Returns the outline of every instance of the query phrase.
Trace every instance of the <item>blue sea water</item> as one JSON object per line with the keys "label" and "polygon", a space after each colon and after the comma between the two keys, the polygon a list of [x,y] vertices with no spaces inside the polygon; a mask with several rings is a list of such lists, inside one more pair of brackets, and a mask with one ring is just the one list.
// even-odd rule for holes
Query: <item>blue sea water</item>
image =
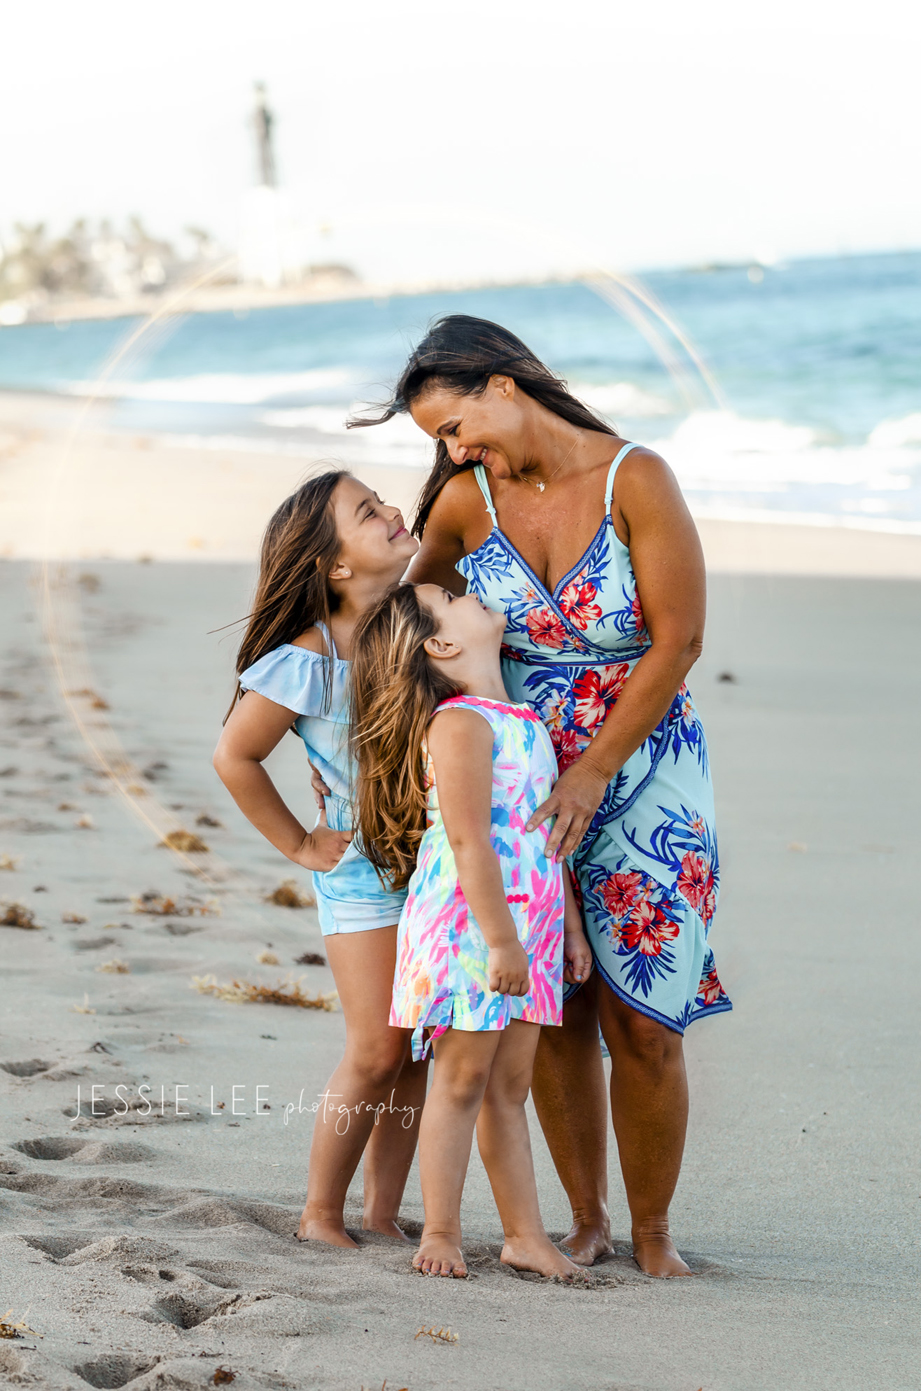
{"label": "blue sea water", "polygon": [[649,273],[640,282],[698,351],[716,387],[716,395],[663,324],[656,329],[674,354],[673,370],[635,324],[586,283],[513,286],[189,315],[147,328],[110,373],[106,368],[141,322],[122,319],[0,328],[0,388],[81,394],[96,390],[111,398],[111,425],[210,445],[273,449],[316,457],[427,465],[431,446],[408,421],[346,435],[344,417],[363,403],[384,400],[411,346],[439,313],[466,312],[495,320],[512,329],[627,436],[657,447],[675,468],[697,515],[747,516],[921,532],[921,252],[807,260],[773,267]]}

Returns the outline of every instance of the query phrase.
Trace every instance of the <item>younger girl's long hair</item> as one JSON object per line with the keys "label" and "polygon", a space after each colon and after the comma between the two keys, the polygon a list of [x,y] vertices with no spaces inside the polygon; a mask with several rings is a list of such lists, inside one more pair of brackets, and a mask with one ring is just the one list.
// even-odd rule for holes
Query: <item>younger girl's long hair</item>
{"label": "younger girl's long hair", "polygon": [[426,790],[422,757],[424,735],[436,706],[461,689],[433,666],[424,649],[424,642],[438,632],[438,623],[409,583],[397,586],[364,615],[354,634],[351,676],[351,741],[358,768],[355,819],[364,852],[383,880],[396,888],[406,887],[415,867],[417,852],[426,824]]}
{"label": "younger girl's long hair", "polygon": [[[618,437],[615,430],[568,390],[567,384],[547,367],[518,337],[500,325],[468,315],[454,314],[437,319],[411,354],[389,401],[378,416],[353,418],[346,423],[352,428],[384,423],[397,414],[406,413],[431,383],[442,386],[458,395],[483,395],[492,375],[510,376],[524,393],[561,418],[578,427]],[[411,531],[421,538],[431,508],[445,484],[455,473],[473,468],[474,464],[453,465],[444,439],[436,441],[434,465],[422,489]]]}
{"label": "younger girl's long hair", "polygon": [[[327,579],[337,560],[340,545],[333,514],[332,499],[337,484],[349,473],[344,469],[330,469],[309,479],[280,505],[268,523],[263,537],[256,593],[235,663],[238,675],[277,646],[290,642],[320,621],[327,626],[337,601]],[[327,699],[331,688],[332,666],[328,660],[324,668]],[[242,693],[238,683],[231,710]]]}

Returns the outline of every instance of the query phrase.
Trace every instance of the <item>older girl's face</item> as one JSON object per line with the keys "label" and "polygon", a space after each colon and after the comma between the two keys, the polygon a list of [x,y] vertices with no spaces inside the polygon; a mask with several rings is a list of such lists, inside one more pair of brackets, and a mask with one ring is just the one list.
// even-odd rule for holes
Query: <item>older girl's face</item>
{"label": "older girl's face", "polygon": [[375,492],[355,478],[345,476],[336,487],[332,498],[336,528],[340,544],[338,559],[330,578],[335,581],[340,570],[347,570],[350,574],[378,578],[386,585],[400,579],[419,546],[418,540],[409,533],[400,510],[381,501]]}
{"label": "older girl's face", "polygon": [[416,424],[433,439],[444,441],[454,465],[481,463],[499,479],[506,479],[521,471],[523,461],[522,440],[525,424],[523,404],[514,379],[494,375],[481,395],[459,395],[436,383],[427,387],[411,406],[411,415]]}

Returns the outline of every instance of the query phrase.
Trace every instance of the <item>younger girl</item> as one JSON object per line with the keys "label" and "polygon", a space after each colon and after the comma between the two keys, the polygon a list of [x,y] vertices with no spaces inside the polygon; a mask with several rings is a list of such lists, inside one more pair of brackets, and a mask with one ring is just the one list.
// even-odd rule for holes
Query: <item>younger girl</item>
{"label": "younger girl", "polygon": [[540,1218],[525,1109],[541,1024],[560,1025],[564,963],[567,980],[582,981],[591,970],[591,954],[563,867],[546,858],[547,826],[528,834],[524,826],[557,777],[556,759],[542,722],[528,706],[511,704],[500,675],[500,644],[506,621],[470,595],[459,599],[436,585],[403,585],[368,613],[356,634],[353,676],[353,738],[359,767],[358,822],[370,859],[398,888],[408,884],[408,901],[401,916],[391,1024],[413,1031],[413,1055],[420,1058],[434,1040],[435,1076],[420,1127],[420,1169],[426,1220],[414,1267],[433,1275],[464,1277],[467,1272],[461,1248],[460,1205],[474,1129],[504,1228],[503,1262],[544,1275],[571,1278],[577,1268],[550,1243]]}
{"label": "younger girl", "polygon": [[[357,1244],[345,1231],[343,1210],[347,1189],[367,1144],[364,1171],[364,1226],[405,1240],[396,1220],[412,1158],[425,1091],[425,1067],[410,1058],[409,1033],[388,1027],[398,921],[405,895],[384,890],[375,872],[352,840],[350,806],[353,779],[348,752],[347,682],[354,629],[361,615],[400,578],[419,543],[407,533],[401,514],[345,471],[328,471],[308,481],[281,505],[265,531],[256,598],[238,657],[239,691],[213,759],[217,772],[248,819],[284,856],[312,871],[319,917],[346,1024],[346,1052],[319,1099],[309,1163],[307,1199],[297,1235],[351,1248]],[[330,791],[314,831],[308,831],[284,802],[261,763],[293,726]]]}

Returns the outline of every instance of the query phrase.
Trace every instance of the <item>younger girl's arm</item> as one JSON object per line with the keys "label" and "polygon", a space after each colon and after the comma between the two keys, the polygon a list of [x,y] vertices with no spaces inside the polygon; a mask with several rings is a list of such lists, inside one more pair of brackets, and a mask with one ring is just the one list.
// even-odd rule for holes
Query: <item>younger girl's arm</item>
{"label": "younger girl's arm", "polygon": [[351,839],[351,833],[329,830],[325,811],[321,811],[318,824],[312,832],[307,832],[282,799],[262,763],[277,745],[296,719],[296,713],[253,691],[248,691],[237,704],[225,725],[212,761],[218,775],[247,819],[288,859],[311,870],[329,871],[339,862]]}
{"label": "younger girl's arm", "polygon": [[491,727],[479,714],[462,708],[437,714],[429,727],[427,743],[434,766],[439,807],[454,856],[461,888],[489,947],[489,989],[514,996],[524,996],[529,988],[528,957],[520,942],[508,904],[499,861],[490,839],[493,767],[492,762],[493,738]]}

